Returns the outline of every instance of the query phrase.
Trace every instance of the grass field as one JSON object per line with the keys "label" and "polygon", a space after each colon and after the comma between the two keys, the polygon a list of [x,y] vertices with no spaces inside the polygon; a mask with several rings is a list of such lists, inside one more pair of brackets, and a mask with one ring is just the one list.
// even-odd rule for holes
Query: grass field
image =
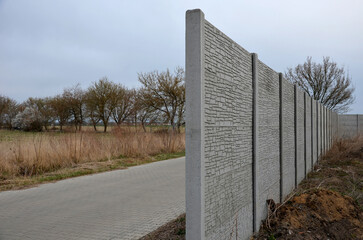
{"label": "grass field", "polygon": [[162,131],[145,132],[134,127],[125,127],[119,128],[115,127],[111,131],[106,133],[89,131],[86,129],[81,132],[47,132],[35,133],[16,131],[12,131],[0,130],[0,190],[4,190],[24,187],[24,186],[76,176],[116,169],[121,169],[136,165],[177,157],[183,156],[185,149],[185,134]]}

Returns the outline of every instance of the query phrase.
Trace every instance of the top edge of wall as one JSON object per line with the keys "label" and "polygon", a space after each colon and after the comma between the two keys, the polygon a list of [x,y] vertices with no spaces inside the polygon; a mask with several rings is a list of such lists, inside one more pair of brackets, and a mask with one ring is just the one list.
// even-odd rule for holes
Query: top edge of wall
{"label": "top edge of wall", "polygon": [[[265,66],[269,68],[273,71],[278,74],[282,73],[282,78],[292,85],[296,85],[299,92],[300,91],[305,94],[306,91],[296,84],[295,84],[291,82],[285,78],[283,73],[282,72],[278,72],[259,59],[258,55],[259,54],[250,52],[243,47],[238,43],[232,39],[217,27],[213,24],[207,20],[206,20],[204,12],[201,9],[197,8],[195,9],[190,9],[186,11],[186,15],[196,13],[200,13],[204,19],[204,21],[211,25],[217,30],[227,39],[245,51],[246,53],[251,54],[256,54],[258,61],[265,65]],[[311,98],[316,102],[320,103],[321,105],[327,109],[331,110],[332,112],[336,113],[336,112],[330,109],[323,104],[322,104],[320,100],[317,100],[313,98],[308,94],[307,96],[310,98]],[[353,114],[351,115],[355,115],[357,114]]]}

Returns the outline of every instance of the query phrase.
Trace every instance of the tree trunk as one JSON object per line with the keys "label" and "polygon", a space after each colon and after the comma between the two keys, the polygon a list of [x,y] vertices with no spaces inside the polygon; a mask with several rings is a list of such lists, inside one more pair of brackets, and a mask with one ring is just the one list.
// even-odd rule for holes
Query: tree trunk
{"label": "tree trunk", "polygon": [[143,129],[145,133],[146,131],[145,124],[142,120],[141,125],[142,123],[142,127]]}

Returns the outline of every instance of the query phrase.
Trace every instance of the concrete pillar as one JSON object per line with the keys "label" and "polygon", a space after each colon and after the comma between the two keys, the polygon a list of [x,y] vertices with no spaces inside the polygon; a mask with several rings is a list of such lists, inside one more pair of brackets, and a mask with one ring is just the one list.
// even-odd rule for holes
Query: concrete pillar
{"label": "concrete pillar", "polygon": [[295,143],[295,188],[296,188],[298,184],[297,169],[297,160],[298,156],[297,141],[298,140],[297,135],[297,124],[298,120],[297,111],[297,85],[294,85],[294,125]]}
{"label": "concrete pillar", "polygon": [[258,120],[258,56],[255,52],[251,54],[252,60],[252,72],[253,100],[253,104],[252,108],[253,114],[253,151],[253,231],[256,232],[259,230],[260,223],[257,216],[259,199],[258,179],[259,167],[258,147],[259,143],[258,138],[259,127]]}
{"label": "concrete pillar", "polygon": [[360,133],[359,126],[359,114],[357,114],[357,137]]}
{"label": "concrete pillar", "polygon": [[311,117],[310,115],[311,119],[311,170],[315,169],[314,168],[314,142],[315,144],[314,137],[314,125],[315,127],[313,113],[314,112],[313,108],[315,107],[313,103],[314,103],[312,96],[310,99],[311,111]]}
{"label": "concrete pillar", "polygon": [[186,81],[186,167],[186,239],[200,240],[205,239],[205,232],[204,225],[205,220],[204,209],[204,178],[205,174],[204,161],[204,65],[203,54],[204,48],[204,13],[200,10],[192,10],[186,12],[186,71],[185,75]]}
{"label": "concrete pillar", "polygon": [[316,150],[317,148],[316,155],[317,155],[316,158],[318,163],[319,157],[319,129],[320,131],[319,118],[320,114],[319,113],[319,103],[320,102],[316,101],[316,107],[315,105],[316,111],[316,132],[317,130],[316,135],[316,142],[315,144],[317,145]]}
{"label": "concrete pillar", "polygon": [[304,108],[304,175],[306,179],[307,173],[307,138],[306,140],[307,133],[306,135],[307,127],[307,110],[306,112],[307,104],[307,94],[304,90]]}
{"label": "concrete pillar", "polygon": [[279,165],[280,163],[280,202],[284,201],[283,200],[283,185],[284,181],[283,176],[283,118],[282,120],[283,112],[283,106],[282,95],[283,91],[282,86],[283,74],[281,73],[279,73],[279,100],[280,105],[279,112],[280,112],[279,117],[280,126],[279,133],[279,146],[280,160]]}

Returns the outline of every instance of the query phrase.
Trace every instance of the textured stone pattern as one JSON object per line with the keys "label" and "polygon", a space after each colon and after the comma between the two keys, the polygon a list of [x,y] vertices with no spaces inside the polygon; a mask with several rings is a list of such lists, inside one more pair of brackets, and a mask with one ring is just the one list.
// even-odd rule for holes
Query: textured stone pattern
{"label": "textured stone pattern", "polygon": [[332,138],[333,140],[337,139],[338,135],[338,114],[334,112],[332,112],[332,118],[333,122],[332,131]]}
{"label": "textured stone pattern", "polygon": [[356,119],[356,115],[339,115],[339,136],[344,138],[345,137],[350,137],[355,135],[357,131]]}
{"label": "textured stone pattern", "polygon": [[296,143],[297,149],[297,153],[296,157],[297,157],[296,161],[297,165],[296,167],[297,171],[297,183],[299,183],[304,179],[305,175],[305,171],[304,140],[304,95],[302,91],[298,88],[297,89],[296,93],[297,103],[296,109],[297,119],[297,123],[296,121],[297,127],[297,145]]}
{"label": "textured stone pattern", "polygon": [[321,140],[322,142],[321,135],[322,129],[321,112],[321,105],[319,101],[317,107],[318,124],[318,129],[317,134],[318,132],[317,141],[317,146],[318,158],[320,157],[321,153]]}
{"label": "textured stone pattern", "polygon": [[343,115],[339,115],[338,118],[338,137],[347,138],[355,137],[359,134],[363,134],[363,115],[359,114],[347,114]]}
{"label": "textured stone pattern", "polygon": [[326,153],[328,146],[328,128],[329,124],[328,119],[328,112],[326,107],[324,107],[324,112],[325,116],[324,117],[325,125],[324,142],[325,140],[324,145],[325,152],[324,150],[325,154]]}
{"label": "textured stone pattern", "polygon": [[204,21],[204,35],[205,39],[204,48],[205,100],[204,104],[205,108],[205,150],[205,235],[206,239],[229,239],[232,232],[236,232],[235,226],[237,221],[238,237],[245,239],[252,234],[252,156],[252,62],[250,54],[207,21]]}
{"label": "textured stone pattern", "polygon": [[312,134],[311,125],[311,101],[310,97],[306,94],[305,95],[305,127],[305,139],[306,137],[305,144],[306,142],[305,149],[305,153],[306,169],[306,173],[310,172],[310,171],[312,167],[311,156],[312,156],[311,153],[312,149],[311,148],[311,132]]}
{"label": "textured stone pattern", "polygon": [[282,147],[283,161],[282,168],[283,166],[282,178],[283,176],[282,196],[284,197],[292,191],[295,186],[295,148],[294,113],[294,85],[293,85],[285,79],[282,79],[282,128],[283,142]]}
{"label": "textured stone pattern", "polygon": [[314,165],[317,161],[317,126],[317,107],[316,102],[314,99],[312,102],[312,127],[313,125],[312,132],[312,136],[313,142],[312,146],[313,160]]}
{"label": "textured stone pattern", "polygon": [[267,215],[266,199],[273,199],[279,202],[280,182],[279,160],[280,162],[279,152],[279,77],[277,73],[260,61],[258,61],[258,118],[259,130],[258,135],[259,143],[257,147],[258,149],[258,158],[259,172],[257,172],[259,193],[258,191],[259,206],[257,206],[257,221],[264,219]]}
{"label": "textured stone pattern", "polygon": [[358,115],[358,134],[363,134],[363,115]]}

